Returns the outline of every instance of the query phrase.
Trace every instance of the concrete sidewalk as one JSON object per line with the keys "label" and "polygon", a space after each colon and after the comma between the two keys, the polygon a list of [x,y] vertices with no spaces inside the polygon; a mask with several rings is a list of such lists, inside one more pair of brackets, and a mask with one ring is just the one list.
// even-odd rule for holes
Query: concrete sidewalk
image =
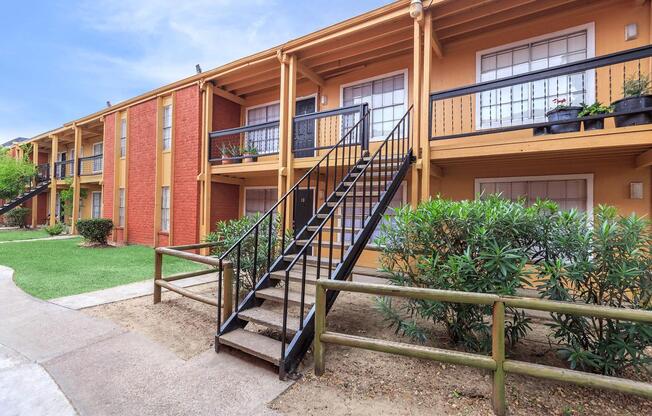
{"label": "concrete sidewalk", "polygon": [[[48,373],[77,412],[81,415],[276,415],[265,405],[283,392],[291,383],[279,381],[277,373],[268,367],[223,353],[208,351],[188,361],[182,360],[164,347],[138,334],[127,331],[110,322],[88,316],[83,313],[30,297],[13,284],[11,269],[0,266],[0,295],[4,301],[0,305],[0,345],[25,357],[21,362],[40,366]],[[26,400],[18,404],[13,404],[9,411],[11,415],[38,415]],[[11,387],[12,397],[28,397],[34,394],[34,385],[25,386],[15,382]],[[14,363],[14,367],[25,376],[37,370]]]}

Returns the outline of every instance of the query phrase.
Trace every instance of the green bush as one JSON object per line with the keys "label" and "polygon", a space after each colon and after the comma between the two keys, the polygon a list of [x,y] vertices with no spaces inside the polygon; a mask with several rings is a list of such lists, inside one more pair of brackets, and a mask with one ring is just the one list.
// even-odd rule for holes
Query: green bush
{"label": "green bush", "polygon": [[28,216],[31,211],[29,208],[21,207],[16,207],[11,210],[4,215],[7,225],[13,227],[26,228],[27,224],[27,220]]}
{"label": "green bush", "polygon": [[[556,232],[550,236],[549,242],[558,246],[568,246],[567,250],[557,253],[538,263],[537,268],[543,282],[540,287],[541,295],[548,299],[622,308],[652,310],[652,237],[649,220],[632,215],[627,217],[617,216],[615,208],[601,206],[596,211],[593,225],[589,226],[587,221],[569,221],[561,217],[554,224]],[[652,362],[652,357],[647,349],[652,343],[652,325],[608,319],[596,319],[563,314],[553,313],[552,336],[560,346],[559,354],[570,362],[570,367],[614,376],[630,366],[639,371]]]}
{"label": "green bush", "polygon": [[0,154],[0,199],[7,200],[13,199],[25,190],[25,188],[36,174],[36,168],[32,163],[21,160],[14,159],[7,154]]}
{"label": "green bush", "polygon": [[[382,247],[381,264],[390,273],[393,285],[511,295],[525,282],[527,261],[537,249],[535,243],[537,210],[496,197],[477,201],[451,201],[438,198],[423,203],[415,209],[407,206],[396,210],[393,218],[382,225],[377,243]],[[378,300],[378,307],[396,330],[422,342],[427,340],[430,331],[423,326],[423,321],[444,324],[452,341],[474,351],[486,351],[490,349],[491,341],[490,307],[486,306],[415,300],[409,300],[396,307],[389,298],[382,298]],[[516,310],[510,309],[513,317],[506,325],[506,337],[513,345],[529,331],[529,319]]]}
{"label": "green bush", "polygon": [[51,236],[56,236],[62,234],[65,229],[65,227],[62,223],[58,222],[54,224],[55,225],[45,227],[44,230]]}
{"label": "green bush", "polygon": [[[257,261],[254,261],[255,236],[253,232],[243,240],[240,252],[240,262],[241,280],[240,287],[245,291],[251,290],[253,286],[265,273],[267,266],[267,252],[270,242],[272,247],[271,254],[272,259],[278,256],[281,250],[280,223],[277,218],[271,218],[271,240],[268,236],[270,221],[269,217],[259,225]],[[217,222],[215,231],[207,235],[206,242],[219,242],[212,250],[213,255],[220,256],[235,244],[261,217],[260,213],[237,219]],[[237,267],[237,250],[235,250],[226,257]],[[291,241],[289,237],[285,241]]]}
{"label": "green bush", "polygon": [[108,237],[113,229],[113,224],[110,219],[100,218],[95,218],[93,219],[81,219],[77,221],[76,226],[79,233],[87,242],[106,245]]}

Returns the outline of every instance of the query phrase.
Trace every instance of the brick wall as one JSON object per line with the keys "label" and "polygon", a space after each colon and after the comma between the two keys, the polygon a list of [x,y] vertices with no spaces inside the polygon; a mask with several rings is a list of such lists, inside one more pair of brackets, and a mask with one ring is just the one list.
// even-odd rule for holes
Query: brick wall
{"label": "brick wall", "polygon": [[[230,128],[240,127],[240,105],[216,95],[214,95],[213,106],[213,114],[212,125],[214,131]],[[211,158],[217,158],[221,157],[221,153],[220,149],[223,144],[240,144],[240,135],[233,136],[226,136],[212,140]]]}
{"label": "brick wall", "polygon": [[197,180],[200,170],[201,132],[201,97],[199,87],[194,85],[175,92],[175,100],[173,126],[174,130],[173,176],[172,202],[173,206],[171,226],[174,245],[198,243],[200,195],[200,184]]}
{"label": "brick wall", "polygon": [[116,113],[105,116],[104,123],[103,152],[103,193],[102,198],[103,210],[103,217],[114,220],[114,223],[117,223],[117,219],[113,219],[114,197],[115,161],[115,125]]}
{"label": "brick wall", "polygon": [[212,183],[211,200],[211,225],[210,230],[214,231],[216,222],[226,220],[239,218],[239,186],[235,185],[219,183]]}
{"label": "brick wall", "polygon": [[156,98],[136,105],[129,109],[128,138],[128,178],[127,207],[128,213],[127,230],[129,242],[153,246],[154,232],[154,225],[155,191],[157,114]]}

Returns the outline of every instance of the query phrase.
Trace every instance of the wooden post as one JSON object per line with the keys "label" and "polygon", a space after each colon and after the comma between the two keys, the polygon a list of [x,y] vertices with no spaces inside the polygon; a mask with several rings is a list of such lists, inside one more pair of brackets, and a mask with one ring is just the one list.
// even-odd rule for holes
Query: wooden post
{"label": "wooden post", "polygon": [[[420,92],[421,78],[421,26],[416,19],[413,24],[414,25],[413,42],[413,66],[412,70],[413,74],[412,80],[413,98],[413,114],[410,128],[412,129],[413,147],[414,157],[420,158],[420,146],[419,135],[420,125],[419,121],[421,96]],[[409,200],[411,205],[414,207],[418,204],[420,191],[419,176],[419,172],[414,164],[411,169],[411,182]]]}
{"label": "wooden post", "polygon": [[325,332],[326,320],[326,289],[318,282],[316,286],[316,293],[315,302],[316,300],[315,321],[314,350],[315,374],[319,376],[323,375],[325,368],[324,345],[321,339],[321,335]]}
{"label": "wooden post", "polygon": [[58,136],[54,135],[50,137],[52,141],[50,160],[50,175],[51,179],[50,190],[50,226],[54,226],[57,221],[56,210],[57,190],[56,165],[58,150]]}
{"label": "wooden post", "polygon": [[[38,225],[38,194],[32,198],[31,215],[31,227],[34,228]],[[38,185],[38,163],[39,165],[38,158],[39,160],[38,153],[38,143],[34,142],[32,145],[32,161],[34,165],[37,169],[37,177],[35,180],[35,185]]]}
{"label": "wooden post", "polygon": [[[222,297],[223,319],[226,320],[233,312],[233,264],[228,261],[223,261],[222,280]],[[218,326],[222,325],[218,322]]]}
{"label": "wooden post", "polygon": [[73,190],[73,195],[71,219],[71,233],[76,235],[76,223],[79,217],[80,194],[79,165],[78,167],[79,155],[81,151],[82,131],[81,127],[74,125],[74,152],[72,172],[73,172],[73,180],[72,184]]}
{"label": "wooden post", "polygon": [[[279,130],[279,165],[277,190],[278,198],[285,194],[287,187],[287,156],[288,152],[287,129],[287,98],[288,76],[288,66],[286,62],[284,62],[281,52],[279,50],[280,72],[280,77]],[[283,210],[282,203],[279,206],[279,214],[282,215]]]}
{"label": "wooden post", "polygon": [[161,303],[161,294],[162,288],[156,282],[162,279],[162,261],[163,255],[160,253],[155,251],[154,276],[153,304]]}
{"label": "wooden post", "polygon": [[[212,189],[210,157],[209,150],[209,134],[212,130],[213,98],[213,84],[209,82],[203,85],[202,93],[204,98],[203,105],[203,113],[202,146],[203,150],[202,155],[203,159],[201,163],[202,167],[202,194],[201,213],[202,217],[200,220],[200,240],[203,241],[210,232],[211,226],[211,195]],[[205,248],[199,252],[204,255],[209,255],[209,250]]]}
{"label": "wooden post", "polygon": [[505,359],[505,306],[503,302],[494,302],[493,307],[492,334],[492,357],[496,363],[496,369],[493,375],[492,404],[495,415],[502,416],[506,414],[505,391],[505,372],[503,366]]}
{"label": "wooden post", "polygon": [[419,141],[421,149],[421,158],[422,162],[421,177],[421,195],[420,200],[424,201],[428,199],[430,195],[431,167],[430,162],[429,123],[429,97],[432,63],[433,28],[431,10],[425,12],[424,35],[423,58],[422,80],[420,88],[421,89],[420,118]]}

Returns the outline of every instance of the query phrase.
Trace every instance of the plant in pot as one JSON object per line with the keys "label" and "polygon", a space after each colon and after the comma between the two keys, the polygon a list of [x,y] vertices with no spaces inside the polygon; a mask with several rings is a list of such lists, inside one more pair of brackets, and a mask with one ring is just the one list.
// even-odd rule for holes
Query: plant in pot
{"label": "plant in pot", "polygon": [[254,146],[249,145],[251,146],[245,146],[242,150],[243,157],[243,162],[246,163],[252,162],[256,162],[258,158],[258,149]]}
{"label": "plant in pot", "polygon": [[[647,74],[640,74],[638,75],[633,75],[625,79],[623,86],[623,98],[612,103],[615,113],[627,112],[631,112],[642,109],[652,107],[652,96],[650,93],[652,82]],[[652,112],[648,111],[641,111],[614,117],[616,127],[624,127],[652,123]]]}
{"label": "plant in pot", "polygon": [[242,162],[241,156],[242,156],[241,148],[236,145],[222,145],[221,149],[221,153],[223,158],[222,160],[222,164],[233,164]]}
{"label": "plant in pot", "polygon": [[[613,111],[613,107],[604,105],[597,101],[590,105],[582,104],[582,109],[578,115],[579,118],[583,118],[608,114]],[[589,119],[583,120],[584,128],[585,131],[595,130],[604,128],[604,118],[598,118],[594,119]]]}
{"label": "plant in pot", "polygon": [[[559,98],[552,101],[556,104],[556,107],[546,113],[548,122],[554,123],[555,122],[577,119],[579,113],[582,108],[577,106],[570,106],[566,104],[566,98]],[[548,132],[555,134],[561,133],[576,132],[580,130],[581,123],[578,119],[578,122],[558,124],[551,124],[548,128]]]}

